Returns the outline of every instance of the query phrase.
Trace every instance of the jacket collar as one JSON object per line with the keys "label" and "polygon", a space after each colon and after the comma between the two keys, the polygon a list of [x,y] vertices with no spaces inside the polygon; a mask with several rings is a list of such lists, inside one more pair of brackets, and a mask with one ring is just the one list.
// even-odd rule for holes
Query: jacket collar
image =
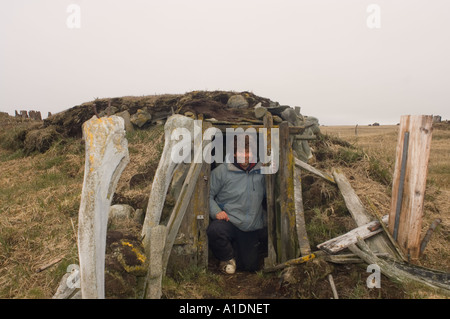
{"label": "jacket collar", "polygon": [[[237,167],[232,163],[225,163],[227,164],[227,168],[229,171],[240,172],[246,172],[242,169]],[[255,166],[248,171],[248,172],[252,172],[255,171],[260,170],[262,165],[261,162],[257,162]]]}

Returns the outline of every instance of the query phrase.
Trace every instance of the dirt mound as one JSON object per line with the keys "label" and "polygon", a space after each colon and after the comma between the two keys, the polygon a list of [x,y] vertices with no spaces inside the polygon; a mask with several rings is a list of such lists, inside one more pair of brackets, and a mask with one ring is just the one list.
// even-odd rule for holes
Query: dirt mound
{"label": "dirt mound", "polygon": [[[110,114],[126,111],[131,115],[135,114],[138,110],[146,108],[151,115],[153,122],[163,119],[173,113],[183,114],[189,111],[195,114],[202,113],[205,118],[214,118],[217,120],[224,120],[231,121],[249,117],[254,119],[253,108],[258,102],[263,106],[279,105],[277,103],[249,92],[215,91],[195,91],[184,94],[172,94],[136,97],[122,97],[98,99],[75,106],[65,111],[53,115],[44,120],[44,126],[55,126],[60,133],[68,137],[81,137],[81,125],[97,113],[101,116],[103,114]],[[233,109],[228,107],[227,103],[229,96],[240,94],[247,100],[249,107],[246,109]]]}

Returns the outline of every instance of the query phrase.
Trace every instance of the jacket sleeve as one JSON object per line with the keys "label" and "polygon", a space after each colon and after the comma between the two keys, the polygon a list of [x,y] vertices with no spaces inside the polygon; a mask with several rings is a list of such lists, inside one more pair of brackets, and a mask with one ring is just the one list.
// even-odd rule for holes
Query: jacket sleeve
{"label": "jacket sleeve", "polygon": [[209,197],[210,215],[211,218],[216,219],[216,214],[222,211],[222,210],[217,203],[215,199],[216,196],[219,192],[222,187],[222,178],[221,169],[218,167],[212,171],[210,177],[210,193]]}

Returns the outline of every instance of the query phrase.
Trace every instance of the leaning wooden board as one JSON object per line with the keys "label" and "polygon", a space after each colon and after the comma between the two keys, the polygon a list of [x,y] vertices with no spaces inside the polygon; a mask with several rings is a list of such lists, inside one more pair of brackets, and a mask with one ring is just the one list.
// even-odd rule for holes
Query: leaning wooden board
{"label": "leaning wooden board", "polygon": [[[339,252],[353,244],[357,244],[358,238],[366,239],[375,235],[383,231],[383,229],[378,221],[373,221],[361,226],[356,228],[340,236],[336,237],[318,245],[317,248],[326,251],[327,253],[334,254]],[[389,215],[383,216],[382,221],[386,224],[388,221]]]}

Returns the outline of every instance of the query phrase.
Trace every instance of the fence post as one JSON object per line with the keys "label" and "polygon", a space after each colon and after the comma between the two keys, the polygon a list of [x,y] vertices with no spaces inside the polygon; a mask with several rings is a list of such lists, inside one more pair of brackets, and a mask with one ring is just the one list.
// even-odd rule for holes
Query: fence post
{"label": "fence post", "polygon": [[432,116],[422,115],[406,115],[401,117],[396,154],[395,167],[393,178],[391,207],[389,217],[389,230],[409,260],[418,260],[420,251],[420,239],[425,191],[432,133]]}

